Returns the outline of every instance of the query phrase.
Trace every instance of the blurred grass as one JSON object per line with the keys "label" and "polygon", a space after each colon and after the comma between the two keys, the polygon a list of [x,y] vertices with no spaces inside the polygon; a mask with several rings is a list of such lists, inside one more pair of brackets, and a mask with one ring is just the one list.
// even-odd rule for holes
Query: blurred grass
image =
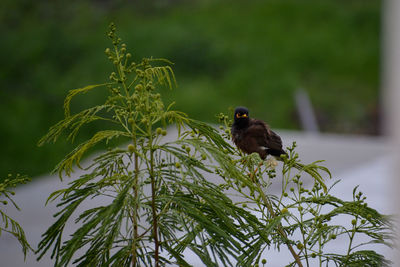
{"label": "blurred grass", "polygon": [[[73,146],[63,141],[37,149],[36,143],[51,125],[63,118],[62,103],[67,90],[105,81],[112,70],[104,54],[104,49],[109,46],[105,33],[109,22],[115,22],[124,41],[136,59],[153,56],[166,58],[173,61],[179,88],[172,91],[164,91],[165,102],[176,101],[176,107],[197,119],[215,122],[215,115],[237,105],[249,106],[253,116],[267,120],[273,128],[298,129],[293,93],[299,87],[307,90],[315,107],[322,130],[333,132],[375,134],[378,130],[376,122],[379,105],[379,44],[381,0],[328,0],[246,1],[242,0],[198,1],[134,1],[126,5],[121,1],[72,1],[66,4],[62,1],[3,0],[0,9],[0,31],[2,38],[0,45],[0,137],[2,150],[0,162],[0,176],[17,172],[35,175],[48,172]],[[101,101],[101,92],[74,102],[75,109]],[[93,125],[80,135],[81,140],[93,133],[99,125]]]}

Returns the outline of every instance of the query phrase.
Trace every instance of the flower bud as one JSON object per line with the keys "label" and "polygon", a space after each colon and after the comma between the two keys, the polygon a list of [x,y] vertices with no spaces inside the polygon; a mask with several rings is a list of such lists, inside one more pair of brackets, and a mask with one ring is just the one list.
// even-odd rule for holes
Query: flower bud
{"label": "flower bud", "polygon": [[315,252],[311,253],[311,257],[313,258],[317,258],[315,257],[317,256]]}
{"label": "flower bud", "polygon": [[135,150],[135,148],[133,144],[129,144],[128,147],[129,152],[133,153]]}
{"label": "flower bud", "polygon": [[301,206],[299,206],[298,209],[299,212],[303,211],[303,207]]}
{"label": "flower bud", "polygon": [[299,250],[303,249],[304,245],[303,244],[299,242],[296,246]]}

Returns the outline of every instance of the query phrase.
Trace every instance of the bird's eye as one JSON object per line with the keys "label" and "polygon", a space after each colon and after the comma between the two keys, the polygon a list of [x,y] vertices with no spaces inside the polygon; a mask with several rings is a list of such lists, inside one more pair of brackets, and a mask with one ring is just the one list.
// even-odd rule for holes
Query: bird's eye
{"label": "bird's eye", "polygon": [[236,116],[236,118],[246,118],[249,116],[245,113],[241,114],[243,113],[237,113]]}

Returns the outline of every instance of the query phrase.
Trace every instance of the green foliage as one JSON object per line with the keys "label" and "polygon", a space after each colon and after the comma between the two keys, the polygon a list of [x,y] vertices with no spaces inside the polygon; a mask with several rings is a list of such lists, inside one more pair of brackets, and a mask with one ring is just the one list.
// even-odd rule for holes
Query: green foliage
{"label": "green foliage", "polygon": [[[270,159],[263,162],[256,153],[246,156],[238,154],[237,167],[241,173],[249,172],[249,178],[252,182],[244,182],[231,175],[222,175],[226,181],[223,186],[226,190],[233,189],[242,196],[242,206],[249,210],[261,215],[258,224],[264,227],[249,234],[249,244],[246,252],[240,258],[239,265],[248,266],[259,263],[265,250],[274,248],[281,249],[283,245],[289,249],[293,257],[293,261],[288,266],[321,266],[325,265],[344,266],[390,266],[391,262],[376,252],[361,249],[370,244],[381,244],[386,246],[393,247],[394,233],[393,217],[381,214],[367,205],[363,193],[358,191],[358,185],[353,190],[353,200],[345,201],[336,197],[330,193],[334,187],[339,181],[337,181],[327,190],[322,178],[323,172],[330,177],[329,170],[319,165],[321,161],[305,165],[300,162],[300,156],[295,152],[296,142],[291,147],[287,147],[288,157],[282,157],[283,163],[281,172],[278,176],[281,181],[281,194],[275,195],[266,194],[270,185],[277,182],[276,159]],[[348,248],[341,254],[330,251],[329,245],[335,242],[343,243],[344,238],[348,240]],[[231,124],[227,116],[222,114],[218,116],[225,126],[220,128],[227,132]],[[309,177],[315,182],[310,186]],[[343,225],[343,219],[347,220],[348,224]],[[229,138],[228,132],[224,137]],[[359,242],[358,239],[367,241]]]}
{"label": "green foliage", "polygon": [[[366,235],[372,243],[389,245],[392,237],[391,219],[366,205],[362,196],[355,187],[352,201],[344,201],[333,196],[324,181],[325,175],[330,176],[330,172],[317,161],[311,164],[301,164],[294,145],[288,148],[288,157],[282,157],[283,166],[281,174],[282,191],[280,195],[267,195],[268,189],[277,175],[275,168],[277,162],[272,159],[263,162],[257,154],[244,156],[230,145],[230,120],[223,114],[219,116],[223,124],[221,133],[206,123],[194,120],[183,113],[172,109],[173,104],[166,107],[159,92],[161,87],[174,88],[176,81],[170,62],[163,59],[145,58],[138,62],[133,61],[124,44],[116,34],[112,23],[108,34],[114,46],[104,51],[114,68],[107,83],[92,85],[70,91],[64,102],[65,118],[53,126],[39,143],[54,142],[64,136],[73,141],[82,127],[92,123],[101,123],[101,129],[76,147],[54,168],[61,178],[73,176],[73,169],[82,168],[83,174],[73,179],[67,188],[53,192],[47,201],[58,201],[59,212],[55,214],[56,220],[44,234],[38,249],[39,259],[51,251],[55,266],[67,266],[72,263],[78,266],[159,266],[167,264],[191,266],[182,253],[189,250],[196,254],[206,266],[249,266],[266,263],[263,254],[266,250],[287,248],[293,257],[291,266],[333,263],[339,266],[351,266],[367,263],[371,266],[383,266],[389,262],[375,252],[358,249],[365,244],[356,244],[357,236]],[[71,106],[76,96],[106,88],[108,95],[101,104],[76,112]],[[339,235],[349,238],[349,248],[342,254],[331,253],[326,245],[334,241]],[[83,156],[102,142],[109,148],[84,164],[81,163]],[[175,126],[179,133],[175,140],[166,141],[162,138],[167,134],[167,126]],[[66,223],[76,222],[79,228],[67,238],[64,231]],[[103,202],[79,213],[77,208],[98,198]],[[350,226],[335,224],[335,217],[349,216]],[[210,183],[205,175],[221,177],[219,184]],[[233,202],[229,195],[233,192],[241,197],[241,201]],[[302,181],[313,181],[312,188],[306,188]],[[127,142],[124,148],[114,144]]]}
{"label": "green foliage", "polygon": [[[117,20],[121,34],[126,42],[135,45],[135,54],[147,57],[155,55],[175,60],[174,70],[179,78],[179,88],[164,94],[165,101],[176,100],[176,108],[199,120],[211,122],[214,114],[226,111],[228,107],[240,105],[251,106],[254,117],[265,118],[274,128],[299,129],[294,109],[293,92],[298,86],[307,90],[318,114],[318,121],[323,131],[346,133],[376,133],[378,105],[381,5],[381,0],[324,0],[285,0],[266,0],[244,1],[240,0],[144,1],[103,1],[85,0],[68,2],[60,1],[3,0],[0,15],[0,32],[3,37],[0,45],[0,88],[0,138],[3,152],[0,156],[0,178],[17,169],[34,177],[45,173],[74,147],[62,137],[56,144],[38,149],[35,144],[62,115],[61,104],[67,90],[102,80],[108,72],[105,58],[98,56],[107,45],[101,34],[110,20]],[[104,97],[106,90],[96,89],[85,97],[75,98],[73,106],[79,109],[94,105]],[[82,129],[78,142],[85,140],[100,129],[96,123]]]}
{"label": "green foliage", "polygon": [[[57,220],[46,232],[39,246],[39,260],[51,247],[56,266],[66,266],[72,261],[79,266],[108,265],[157,266],[172,262],[188,266],[182,255],[183,250],[190,249],[209,267],[219,263],[230,264],[229,255],[237,255],[246,239],[245,232],[237,231],[250,221],[253,225],[256,220],[253,215],[237,207],[219,188],[205,179],[204,174],[213,172],[213,168],[203,159],[208,158],[220,163],[222,169],[228,171],[234,167],[225,151],[233,151],[215,129],[204,123],[190,119],[184,113],[172,110],[172,105],[165,107],[156,88],[163,86],[171,88],[175,85],[175,77],[170,66],[151,66],[153,64],[170,62],[159,59],[144,59],[139,63],[133,62],[125,46],[115,34],[115,27],[111,24],[109,34],[114,48],[104,51],[115,67],[110,76],[111,83],[88,86],[70,91],[64,103],[65,118],[52,127],[39,143],[54,142],[66,131],[67,138],[74,139],[81,126],[97,121],[108,122],[109,128],[100,131],[79,145],[58,164],[55,170],[61,176],[71,176],[75,165],[86,170],[85,174],[75,179],[68,188],[56,191],[49,197],[49,201],[59,200],[61,211],[56,214]],[[75,113],[71,113],[70,104],[74,96],[104,87],[108,89],[109,95],[104,104]],[[82,224],[69,240],[64,240],[63,230],[81,204],[95,198],[108,198],[110,203],[84,211],[75,218],[75,222]],[[82,167],[80,163],[82,156],[99,143],[121,138],[130,144],[124,149],[111,146],[92,161],[88,167]],[[165,127],[170,124],[176,125],[180,133],[177,140],[163,143],[162,138],[166,133]],[[87,249],[83,256],[75,258],[81,249]],[[167,251],[168,255],[161,254],[161,250]]]}
{"label": "green foliage", "polygon": [[[14,220],[10,217],[0,208],[0,213],[2,221],[0,228],[0,237],[3,231],[12,234],[16,238],[17,238],[22,248],[25,257],[27,252],[32,249],[26,239],[25,233],[21,226]],[[15,208],[19,210],[19,208],[12,198],[16,193],[10,189],[20,184],[24,184],[31,179],[26,176],[22,176],[18,174],[13,178],[10,173],[7,178],[3,180],[0,184],[0,196],[3,200],[0,201],[2,204],[7,205],[8,203],[7,199],[12,203]]]}

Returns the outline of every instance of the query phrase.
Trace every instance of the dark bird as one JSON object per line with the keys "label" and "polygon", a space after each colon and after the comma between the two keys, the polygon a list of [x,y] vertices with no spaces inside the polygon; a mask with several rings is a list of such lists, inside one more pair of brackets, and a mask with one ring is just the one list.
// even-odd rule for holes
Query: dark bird
{"label": "dark bird", "polygon": [[268,154],[277,157],[287,153],[282,148],[282,139],[274,132],[270,128],[264,121],[250,118],[248,109],[244,107],[236,107],[234,114],[234,122],[231,129],[232,139],[236,146],[245,153],[250,154],[255,152],[259,154],[262,159],[265,160]]}
{"label": "dark bird", "polygon": [[[245,153],[250,154],[255,152],[259,154],[262,159],[265,160],[268,154],[276,157],[280,160],[285,161],[279,157],[282,155],[288,155],[282,148],[282,140],[276,133],[272,131],[266,123],[260,120],[250,118],[248,109],[244,107],[236,107],[234,115],[234,122],[231,128],[232,140],[239,149]],[[316,165],[311,166],[306,166],[297,161],[292,162],[292,166],[301,171],[304,171],[309,174],[321,185],[325,192],[327,192],[327,188],[321,175],[319,174],[318,169],[314,169]],[[316,166],[320,169],[326,172],[330,178],[331,174],[327,168],[320,166]],[[259,166],[254,173],[258,170]]]}

